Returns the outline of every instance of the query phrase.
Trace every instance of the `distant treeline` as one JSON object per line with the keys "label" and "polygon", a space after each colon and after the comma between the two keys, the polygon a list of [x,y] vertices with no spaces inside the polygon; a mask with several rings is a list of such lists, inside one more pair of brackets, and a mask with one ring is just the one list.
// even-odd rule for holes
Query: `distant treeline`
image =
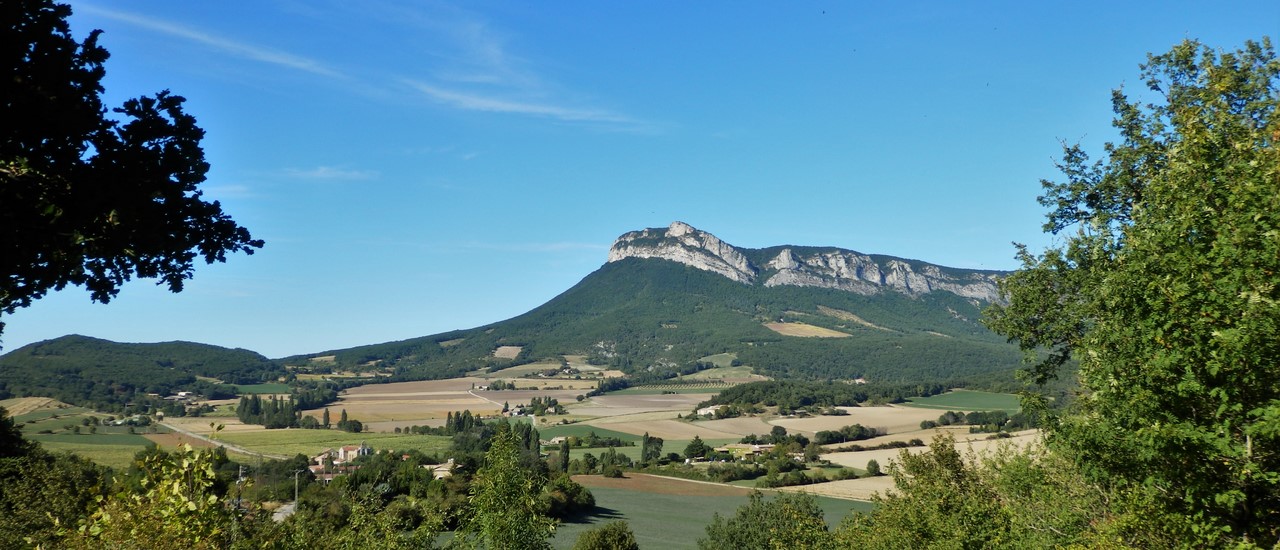
{"label": "distant treeline", "polygon": [[893,403],[901,402],[910,397],[922,397],[941,393],[948,388],[938,383],[905,385],[857,384],[839,381],[814,382],[774,380],[747,383],[728,388],[709,400],[699,404],[699,408],[718,405],[727,405],[742,408],[763,407],[776,407],[783,413],[804,409],[818,410],[824,407],[853,406],[870,401]]}
{"label": "distant treeline", "polygon": [[[294,392],[286,399],[280,399],[273,395],[265,400],[259,395],[242,395],[236,410],[238,419],[245,424],[259,424],[269,429],[302,427],[307,428],[330,428],[327,408],[323,422],[317,420],[313,417],[303,417],[300,411],[318,408],[337,400],[337,391],[331,387],[317,387]],[[358,432],[362,429],[351,429],[342,422],[347,422],[345,409],[339,429]]]}
{"label": "distant treeline", "polygon": [[925,429],[953,425],[966,425],[971,426],[970,431],[976,433],[991,433],[1005,431],[1014,431],[1039,427],[1036,416],[1020,412],[1010,416],[1006,411],[997,410],[995,411],[977,411],[966,413],[948,411],[938,417],[938,421],[921,421],[920,428]]}

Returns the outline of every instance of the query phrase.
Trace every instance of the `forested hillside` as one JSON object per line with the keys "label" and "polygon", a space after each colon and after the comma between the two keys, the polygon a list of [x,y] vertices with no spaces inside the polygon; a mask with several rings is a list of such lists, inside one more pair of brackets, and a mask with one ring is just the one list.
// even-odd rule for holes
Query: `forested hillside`
{"label": "forested hillside", "polygon": [[[715,274],[665,260],[630,258],[607,264],[553,300],[521,316],[487,326],[416,339],[287,358],[281,361],[293,365],[307,365],[311,357],[332,356],[337,369],[392,368],[396,379],[448,377],[484,367],[495,368],[568,354],[586,355],[592,363],[612,366],[632,373],[674,373],[709,355],[730,352],[759,373],[782,377],[817,378],[866,378],[889,382],[937,382],[968,379],[995,372],[1010,373],[1021,359],[1018,350],[977,323],[983,303],[941,291],[914,297],[892,292],[868,296],[839,290],[812,287],[744,285]],[[796,323],[828,329],[846,337],[813,338],[782,335],[764,325],[777,322]],[[515,360],[492,357],[497,346],[522,346]]]}
{"label": "forested hillside", "polygon": [[210,397],[231,397],[235,394],[229,384],[254,384],[274,380],[285,373],[280,365],[252,351],[185,342],[172,342],[149,344],[126,344],[76,335],[71,335],[22,347],[0,357],[0,396],[42,396],[101,410],[117,410],[141,395],[151,393],[168,395],[179,390],[194,391]]}

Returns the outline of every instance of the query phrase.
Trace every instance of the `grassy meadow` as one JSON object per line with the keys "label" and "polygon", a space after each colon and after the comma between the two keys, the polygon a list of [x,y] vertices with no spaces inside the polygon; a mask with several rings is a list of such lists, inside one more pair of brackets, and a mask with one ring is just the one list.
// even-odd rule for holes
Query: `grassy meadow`
{"label": "grassy meadow", "polygon": [[[595,476],[574,477],[592,490],[598,508],[594,514],[583,516],[561,524],[552,543],[555,548],[570,548],[581,533],[614,520],[627,520],[641,548],[696,548],[696,540],[705,536],[705,526],[711,523],[715,514],[728,517],[747,502],[750,490],[736,487],[719,486],[629,473],[625,480],[608,480]],[[818,504],[824,510],[827,522],[833,527],[852,511],[871,509],[870,503],[821,497],[817,497]],[[773,498],[772,494],[766,493],[766,498]]]}
{"label": "grassy meadow", "polygon": [[363,442],[376,449],[410,450],[415,449],[428,454],[443,452],[449,448],[451,438],[446,436],[408,435],[389,433],[351,433],[335,430],[280,429],[274,430],[224,432],[217,435],[215,439],[266,454],[292,456],[300,453],[309,456],[317,454],[325,449],[357,444]]}
{"label": "grassy meadow", "polygon": [[241,385],[235,385],[237,393],[242,394],[290,394],[293,390],[288,384],[280,383],[261,383],[263,384]]}
{"label": "grassy meadow", "polygon": [[961,411],[989,411],[1002,410],[1012,414],[1021,410],[1018,395],[966,390],[954,390],[949,392],[924,398],[911,399],[905,406],[931,409]]}

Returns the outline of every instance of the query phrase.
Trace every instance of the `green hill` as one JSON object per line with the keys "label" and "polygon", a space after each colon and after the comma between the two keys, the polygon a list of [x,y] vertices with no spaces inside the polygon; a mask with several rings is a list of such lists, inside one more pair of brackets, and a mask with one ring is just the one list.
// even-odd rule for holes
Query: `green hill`
{"label": "green hill", "polygon": [[286,373],[280,365],[252,351],[187,342],[172,342],[143,344],[119,343],[77,335],[71,335],[25,346],[0,357],[0,395],[51,397],[65,402],[107,410],[114,410],[149,394],[169,395],[179,390],[192,391],[211,397],[234,397],[233,389],[222,384],[252,384],[274,380]]}
{"label": "green hill", "polygon": [[[512,319],[472,329],[401,341],[285,358],[285,365],[312,364],[311,358],[333,356],[334,368],[357,370],[379,368],[393,369],[396,380],[455,376],[484,367],[497,368],[570,354],[588,356],[590,362],[649,377],[691,371],[699,358],[720,353],[734,353],[741,362],[768,376],[795,378],[865,378],[882,382],[915,383],[982,379],[1011,372],[1019,364],[1019,350],[978,324],[982,303],[943,291],[914,296],[891,292],[867,295],[825,288],[742,284],[713,273],[662,259],[628,258],[608,263],[550,302]],[[843,338],[811,338],[786,336],[764,326],[779,321],[820,327],[848,335]],[[521,346],[516,359],[495,358],[492,353],[500,346]]]}
{"label": "green hill", "polygon": [[254,352],[188,343],[119,344],[75,335],[30,345],[0,357],[0,394],[49,396],[80,405],[126,402],[138,393],[165,393],[203,383],[209,392],[219,388],[202,376],[228,384],[254,384],[275,379],[290,370],[311,372],[378,371],[377,379],[349,380],[346,384],[458,377],[469,372],[535,362],[560,362],[565,355],[586,356],[588,363],[623,370],[634,383],[655,382],[708,367],[700,358],[727,353],[758,374],[789,379],[858,379],[898,386],[919,384],[974,385],[1008,390],[1021,357],[1017,348],[977,323],[983,307],[998,296],[999,272],[948,268],[917,261],[832,248],[787,246],[741,250],[678,221],[669,227],[626,233],[615,242],[605,265],[545,304],[515,318],[480,327],[405,340],[268,360]]}

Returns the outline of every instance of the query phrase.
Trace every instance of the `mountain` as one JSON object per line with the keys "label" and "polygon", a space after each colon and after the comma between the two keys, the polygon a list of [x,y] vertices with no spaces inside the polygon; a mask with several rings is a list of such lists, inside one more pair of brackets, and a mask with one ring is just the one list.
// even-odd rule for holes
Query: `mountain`
{"label": "mountain", "polygon": [[96,407],[102,410],[114,410],[149,393],[169,395],[179,390],[195,391],[207,395],[234,396],[234,392],[220,384],[253,384],[274,380],[285,374],[283,367],[255,352],[189,342],[173,342],[138,344],[120,343],[77,335],[71,335],[24,346],[0,357],[0,395],[52,397],[69,403]]}
{"label": "mountain", "polygon": [[886,256],[870,256],[843,249],[782,246],[755,251],[738,249],[707,233],[677,221],[665,229],[648,229],[627,233],[618,238],[610,249],[608,262],[616,262],[631,258],[651,258],[668,260],[718,274],[743,284],[761,284],[766,287],[791,286],[829,288],[867,295],[895,292],[914,296],[941,291],[990,303],[999,299],[998,280],[1003,273],[995,271],[960,270]]}
{"label": "mountain", "polygon": [[[997,283],[1003,272],[949,268],[918,261],[831,248],[792,246],[749,249],[735,247],[704,231],[677,221],[668,227],[625,233],[614,242],[605,265],[551,301],[515,318],[477,328],[407,340],[285,358],[288,365],[330,364],[345,369],[391,368],[395,379],[453,376],[485,367],[495,368],[570,355],[586,355],[592,363],[610,365],[642,378],[663,377],[690,371],[701,357],[728,352],[765,375],[807,378],[863,378],[906,383],[956,381],[1005,376],[1019,364],[1019,350],[977,323],[983,307],[999,298]],[[494,357],[498,346],[514,346],[521,349],[515,359]]]}
{"label": "mountain", "polygon": [[[126,401],[139,392],[162,393],[193,384],[243,384],[276,379],[288,367],[387,372],[379,381],[449,378],[484,368],[493,369],[573,355],[586,356],[589,362],[621,369],[639,381],[661,379],[696,370],[702,358],[727,352],[757,372],[775,377],[809,379],[863,379],[896,384],[963,384],[978,381],[990,387],[1006,380],[1021,360],[1019,350],[978,323],[982,308],[999,298],[997,283],[1003,272],[950,268],[919,261],[826,247],[780,246],[761,249],[738,248],[679,221],[667,227],[626,233],[615,241],[603,266],[560,295],[521,316],[485,326],[404,340],[269,360],[253,352],[190,343],[120,344],[75,335],[26,346],[0,357],[0,394],[44,395],[79,404]],[[519,349],[514,358],[495,351]]]}

